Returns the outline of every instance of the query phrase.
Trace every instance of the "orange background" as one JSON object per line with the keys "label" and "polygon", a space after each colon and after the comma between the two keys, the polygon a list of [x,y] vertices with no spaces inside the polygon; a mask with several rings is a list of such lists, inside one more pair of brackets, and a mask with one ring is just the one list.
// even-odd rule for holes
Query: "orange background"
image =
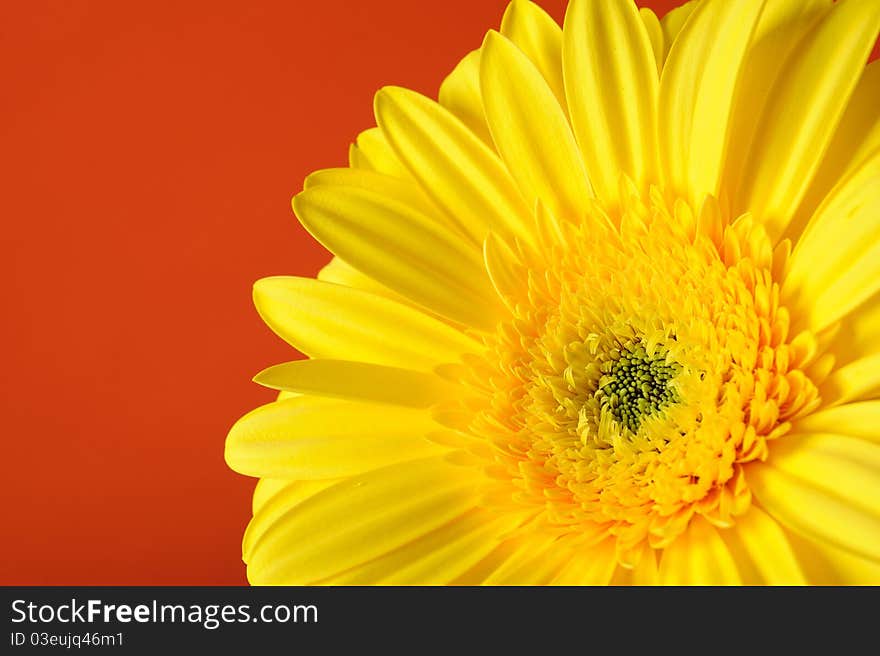
{"label": "orange background", "polygon": [[[249,380],[262,367],[293,358],[295,354],[264,327],[250,304],[251,283],[262,276],[278,274],[313,275],[329,257],[296,223],[288,204],[309,170],[346,164],[348,142],[370,124],[372,92],[384,84],[401,84],[432,95],[459,57],[480,43],[484,31],[500,24],[504,0],[299,2],[295,1],[230,2],[32,0],[2,3],[0,10],[0,140],[2,320],[0,324],[3,455],[0,584],[244,584],[239,542],[249,516],[252,480],[230,472],[222,459],[225,433],[237,417],[274,396]],[[541,3],[561,21],[565,2],[553,0]],[[676,2],[644,2],[661,13]]]}

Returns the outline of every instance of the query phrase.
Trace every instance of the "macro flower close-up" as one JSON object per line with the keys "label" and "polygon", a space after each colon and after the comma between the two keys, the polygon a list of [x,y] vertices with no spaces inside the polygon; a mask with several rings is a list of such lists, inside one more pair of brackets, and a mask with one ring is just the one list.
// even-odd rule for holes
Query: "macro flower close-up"
{"label": "macro flower close-up", "polygon": [[253,301],[264,322],[291,346],[291,360],[260,371],[255,381],[280,394],[237,421],[226,439],[226,461],[233,470],[259,479],[242,550],[251,584],[312,585],[792,585],[880,583],[880,66],[868,62],[880,28],[880,1],[867,0],[692,0],[661,17],[629,0],[571,0],[561,25],[530,0],[512,0],[495,28],[444,79],[435,99],[395,85],[378,90],[374,102],[375,125],[358,134],[349,151],[349,167],[316,170],[293,199],[293,211],[305,230],[333,255],[315,279],[280,275],[256,281]]}

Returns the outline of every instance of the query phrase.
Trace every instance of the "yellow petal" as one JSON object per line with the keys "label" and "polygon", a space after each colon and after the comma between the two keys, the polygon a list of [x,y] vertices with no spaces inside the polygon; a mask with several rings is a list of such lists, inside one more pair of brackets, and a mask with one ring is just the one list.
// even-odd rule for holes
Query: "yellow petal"
{"label": "yellow petal", "polygon": [[282,517],[293,510],[296,506],[323,490],[339,482],[335,479],[300,481],[284,481],[277,479],[260,479],[255,490],[253,505],[253,516],[246,529],[242,544],[243,559],[248,562],[255,546],[264,533]]}
{"label": "yellow petal", "polygon": [[281,479],[274,479],[260,478],[255,486],[252,501],[252,512],[255,513],[268,502],[278,493],[287,487],[296,483],[296,481]]}
{"label": "yellow petal", "polygon": [[803,585],[807,583],[795,553],[791,546],[786,533],[776,521],[753,504],[744,515],[736,518],[736,524],[731,528],[720,532],[736,560],[738,568],[742,574],[748,569],[755,571],[755,581],[746,580],[746,584],[787,585]]}
{"label": "yellow petal", "polygon": [[789,534],[788,538],[811,585],[880,585],[880,563],[861,558],[820,541],[813,541],[794,534]]}
{"label": "yellow petal", "polygon": [[446,451],[423,437],[438,427],[427,412],[413,409],[393,408],[385,405],[306,396],[302,396],[261,406],[239,419],[229,432],[226,444],[226,459],[231,469],[247,475],[273,478],[313,480],[349,476],[399,462],[442,453]]}
{"label": "yellow petal", "polygon": [[355,143],[349,144],[349,165],[352,169],[367,170],[373,170],[373,168]]}
{"label": "yellow petal", "polygon": [[335,255],[329,263],[320,269],[316,277],[318,280],[346,286],[384,296],[395,301],[415,308],[445,323],[456,325],[455,323],[427,310],[410,299],[406,298],[353,267]]}
{"label": "yellow petal", "polygon": [[442,379],[435,375],[401,368],[339,360],[313,359],[288,362],[270,367],[257,374],[253,381],[270,388],[341,399],[359,400],[420,408],[424,408],[454,395],[454,389]]}
{"label": "yellow petal", "polygon": [[332,168],[315,171],[305,178],[303,186],[305,190],[319,186],[336,187],[353,187],[373,191],[401,201],[437,221],[451,225],[448,221],[430,201],[412,179],[395,177],[374,171],[354,168]]}
{"label": "yellow petal", "polygon": [[657,178],[656,116],[658,97],[658,73],[650,39],[634,3],[628,0],[572,0],[567,9],[563,32],[563,67],[567,100],[573,128],[595,193],[600,199],[613,203],[617,198],[620,173],[626,173],[642,191]]}
{"label": "yellow petal", "polygon": [[690,575],[692,584],[699,585],[740,585],[741,581],[737,566],[725,544],[719,535],[719,530],[697,514],[691,522],[689,529]]}
{"label": "yellow petal", "polygon": [[572,554],[568,549],[560,549],[555,536],[537,534],[517,541],[517,546],[496,569],[489,574],[483,582],[487,585],[546,585],[556,577]]}
{"label": "yellow petal", "polygon": [[306,189],[294,198],[293,207],[304,226],[316,239],[347,262],[381,283],[437,313],[475,327],[490,329],[494,328],[500,308],[484,268],[480,252],[450,228],[398,199],[372,190],[353,187],[316,186]]}
{"label": "yellow petal", "polygon": [[568,556],[567,561],[551,582],[552,585],[580,586],[592,586],[607,585],[611,580],[617,568],[614,540],[607,540],[602,543],[591,548],[572,550]]}
{"label": "yellow petal", "polygon": [[466,571],[451,582],[452,585],[464,585],[469,586],[484,585],[487,577],[511,557],[520,545],[516,540],[509,539],[502,542],[488,554]]}
{"label": "yellow petal", "polygon": [[493,233],[489,233],[484,244],[484,259],[486,268],[494,287],[500,298],[504,299],[510,308],[514,309],[517,301],[521,296],[527,277],[524,268],[508,245]]}
{"label": "yellow petal", "polygon": [[335,255],[329,263],[322,268],[316,276],[318,280],[343,285],[393,298],[398,301],[405,300],[394,292],[346,263]]}
{"label": "yellow petal", "polygon": [[880,150],[878,150],[835,188],[813,216],[796,245],[790,259],[790,268],[781,290],[783,300],[797,317],[801,317],[806,326],[817,331],[829,326],[880,290]]}
{"label": "yellow petal", "polygon": [[880,149],[880,112],[876,111],[880,103],[880,60],[868,64],[848,103],[847,108],[834,135],[830,145],[787,232],[792,237],[798,235],[807,221],[825,197],[838,182],[849,175],[874,151]]}
{"label": "yellow petal", "polygon": [[766,3],[757,23],[742,65],[730,123],[722,191],[728,197],[734,196],[740,185],[742,178],[753,164],[749,154],[755,135],[763,120],[762,111],[778,81],[784,65],[793,51],[827,13],[831,6],[831,0],[775,0]]}
{"label": "yellow petal", "polygon": [[796,421],[793,428],[793,433],[824,433],[848,435],[880,443],[880,401],[874,400],[845,404],[823,409]]}
{"label": "yellow petal", "polygon": [[698,0],[689,0],[689,1],[668,11],[660,21],[663,37],[664,49],[663,62],[667,58],[670,50],[675,41],[678,37],[685,23],[698,4]]}
{"label": "yellow petal", "polygon": [[633,571],[620,565],[617,565],[610,579],[607,584],[607,586],[614,587],[630,587],[634,585],[633,578]]}
{"label": "yellow petal", "polygon": [[833,338],[829,344],[829,351],[834,355],[836,366],[840,367],[860,359],[880,353],[880,292],[849,313],[842,322],[835,326]]}
{"label": "yellow petal", "polygon": [[476,135],[491,148],[495,148],[485,118],[479,82],[480,50],[478,49],[467,54],[444,80],[440,87],[438,96],[439,104],[451,112]]}
{"label": "yellow petal", "polygon": [[410,179],[411,177],[407,169],[396,156],[379,128],[373,127],[360,133],[353,148],[356,155],[356,161],[350,161],[350,167],[370,170],[387,175],[404,179]]}
{"label": "yellow petal", "polygon": [[649,38],[657,65],[658,75],[662,69],[665,56],[664,36],[660,21],[652,10],[648,8],[640,8],[639,13]]}
{"label": "yellow petal", "polygon": [[287,512],[266,528],[255,543],[248,562],[248,579],[254,584],[304,585],[325,579],[385,554],[425,535],[469,511],[476,505],[474,470],[452,465],[439,458],[429,458],[380,469],[338,483],[299,503],[293,512]]}
{"label": "yellow petal", "polygon": [[659,574],[656,550],[647,546],[643,549],[643,553],[638,563],[632,570],[632,584],[638,586],[654,586],[658,584],[659,578]]}
{"label": "yellow petal", "polygon": [[299,277],[273,277],[260,280],[254,286],[254,301],[259,314],[274,332],[303,353],[316,358],[342,359],[431,371],[438,364],[457,361],[462,353],[477,351],[480,347],[476,342],[459,331],[413,308],[375,294],[339,285]]}
{"label": "yellow petal", "polygon": [[739,585],[741,581],[737,566],[727,547],[715,528],[700,516],[695,515],[686,531],[664,550],[659,565],[659,580],[662,585]]}
{"label": "yellow petal", "polygon": [[824,406],[833,406],[854,401],[865,400],[877,396],[880,391],[880,352],[851,362],[833,371],[820,387],[820,395]]}
{"label": "yellow petal", "polygon": [[837,435],[814,434],[787,437],[774,445],[767,463],[755,463],[747,468],[747,480],[755,496],[765,510],[789,529],[817,540],[822,540],[860,556],[880,560],[880,447],[865,440]]}
{"label": "yellow petal", "polygon": [[738,197],[738,208],[762,217],[773,241],[782,236],[813,177],[862,71],[880,28],[880,3],[861,0],[845,0],[837,3],[818,26],[795,50],[789,58],[764,108],[749,156],[749,163]]}
{"label": "yellow petal", "polygon": [[478,562],[494,549],[505,532],[513,528],[518,517],[514,514],[498,516],[490,514],[482,510],[472,510],[449,523],[387,554],[323,582],[332,585],[446,585]]}
{"label": "yellow petal", "polygon": [[731,114],[743,58],[763,7],[763,0],[731,0],[719,2],[706,1],[697,5],[671,50],[663,69],[660,87],[659,112],[660,154],[662,168],[668,184],[676,193],[689,199],[694,207],[699,206],[705,193],[719,195]]}
{"label": "yellow petal", "polygon": [[481,64],[481,87],[490,131],[501,155],[530,205],[539,199],[558,217],[576,220],[585,214],[591,193],[579,152],[565,116],[552,92],[537,69],[513,43],[496,32],[490,30],[483,44]]}
{"label": "yellow petal", "polygon": [[516,235],[528,242],[531,241],[531,216],[514,183],[495,153],[448,110],[416,92],[398,87],[385,87],[376,94],[374,108],[378,123],[395,152],[419,182],[428,196],[468,233],[476,243],[480,244],[489,230],[497,231],[507,238]]}
{"label": "yellow petal", "polygon": [[562,31],[558,24],[539,6],[529,0],[512,0],[505,11],[500,28],[500,33],[514,43],[531,61],[541,74],[562,108],[567,108],[562,70]]}

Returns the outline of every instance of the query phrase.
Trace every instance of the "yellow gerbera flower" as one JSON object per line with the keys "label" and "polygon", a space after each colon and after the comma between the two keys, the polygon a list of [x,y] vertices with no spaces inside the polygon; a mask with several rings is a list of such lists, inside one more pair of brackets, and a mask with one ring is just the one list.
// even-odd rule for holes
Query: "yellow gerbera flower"
{"label": "yellow gerbera flower", "polygon": [[438,102],[403,88],[383,88],[374,99],[378,127],[364,131],[350,150],[350,168],[317,171],[292,202],[305,229],[336,255],[315,280],[282,276],[260,280],[253,291],[257,309],[273,331],[311,358],[270,367],[256,381],[281,392],[279,399],[244,416],[229,432],[225,457],[234,470],[260,478],[242,551],[252,583],[722,584],[880,583],[880,67],[865,64],[880,28],[880,3],[872,0],[701,0],[676,9],[662,20],[628,0],[572,0],[561,28],[534,3],[513,0],[500,26],[460,62],[440,88]]}

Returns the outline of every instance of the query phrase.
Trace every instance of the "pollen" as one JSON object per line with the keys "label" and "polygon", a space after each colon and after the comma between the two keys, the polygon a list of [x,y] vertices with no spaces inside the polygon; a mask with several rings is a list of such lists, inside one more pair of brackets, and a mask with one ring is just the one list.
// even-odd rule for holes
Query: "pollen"
{"label": "pollen", "polygon": [[669,363],[661,355],[650,359],[642,345],[629,344],[615,351],[616,358],[606,362],[602,368],[606,375],[600,382],[600,386],[596,394],[600,401],[602,413],[610,413],[623,429],[636,433],[644,417],[658,414],[665,407],[676,400],[677,396],[673,388],[670,384],[679,369],[677,363]]}

